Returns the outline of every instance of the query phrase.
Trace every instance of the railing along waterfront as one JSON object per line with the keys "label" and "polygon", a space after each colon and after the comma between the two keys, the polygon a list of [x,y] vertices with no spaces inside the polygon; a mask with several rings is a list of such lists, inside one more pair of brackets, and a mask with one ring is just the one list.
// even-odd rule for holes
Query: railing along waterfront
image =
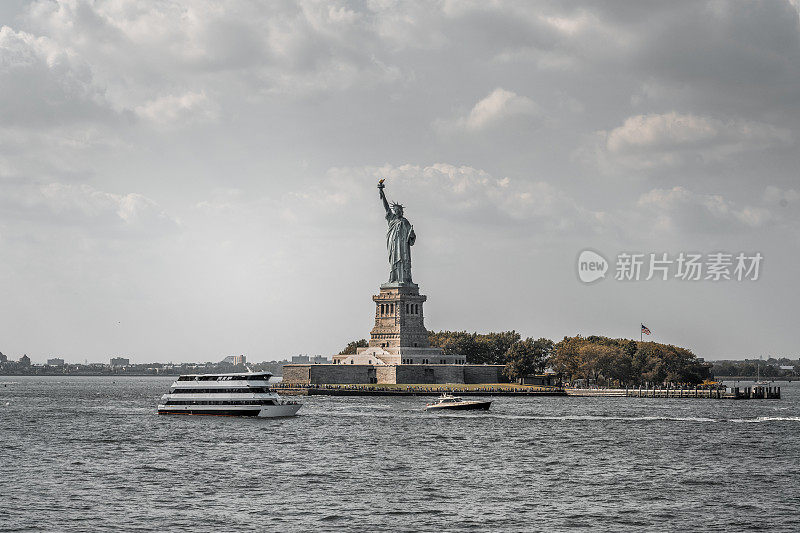
{"label": "railing along waterfront", "polygon": [[716,399],[781,399],[780,386],[755,386],[753,387],[733,387],[729,389],[717,388],[673,388],[669,387],[657,388],[596,389],[581,389],[569,388],[565,389],[568,396],[592,397],[624,397],[647,398],[693,398]]}
{"label": "railing along waterfront", "polygon": [[655,398],[687,399],[691,398],[704,399],[781,399],[780,387],[766,386],[722,388],[702,388],[672,387],[650,388],[646,387],[618,389],[602,388],[590,389],[563,388],[555,386],[530,386],[511,384],[485,384],[473,385],[451,384],[411,384],[407,385],[385,384],[323,384],[281,383],[273,387],[278,393],[289,395],[369,396],[437,396],[445,393],[469,396],[503,395],[508,396],[552,396]]}

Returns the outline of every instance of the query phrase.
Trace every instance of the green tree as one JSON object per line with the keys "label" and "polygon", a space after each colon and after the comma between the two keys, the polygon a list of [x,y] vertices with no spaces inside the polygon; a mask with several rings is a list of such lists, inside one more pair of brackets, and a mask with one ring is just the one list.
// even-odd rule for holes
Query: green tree
{"label": "green tree", "polygon": [[638,345],[636,341],[630,340],[625,343],[624,352],[627,357],[632,360],[634,357],[638,349]]}
{"label": "green tree", "polygon": [[521,336],[515,330],[497,333],[492,333],[482,336],[482,341],[486,347],[486,363],[491,364],[506,364],[508,351],[511,347],[520,342]]}
{"label": "green tree", "polygon": [[566,377],[567,381],[571,381],[580,375],[580,369],[581,365],[579,355],[579,349],[588,341],[579,335],[573,337],[566,337],[555,344],[550,363],[554,371],[561,374]]}
{"label": "green tree", "polygon": [[338,354],[342,355],[351,355],[356,354],[357,348],[367,347],[368,343],[365,338],[360,340],[354,341],[349,342],[345,348]]}
{"label": "green tree", "polygon": [[531,374],[544,372],[548,360],[553,350],[554,344],[551,340],[544,338],[536,339],[528,338],[523,341],[519,341],[513,344],[507,351],[505,358],[507,362],[503,371],[505,375],[512,379],[519,379]]}
{"label": "green tree", "polygon": [[464,355],[468,364],[505,364],[505,357],[509,348],[520,339],[520,335],[514,331],[484,334],[461,332],[442,331],[440,332],[429,332],[429,341],[431,345],[442,348],[445,354],[453,354]]}
{"label": "green tree", "polygon": [[578,351],[580,374],[586,378],[587,382],[592,379],[596,382],[599,382],[599,378],[608,372],[611,364],[616,354],[615,350],[611,347],[606,345],[594,342],[588,342],[580,347]]}
{"label": "green tree", "polygon": [[[618,382],[619,386],[627,386],[631,384],[635,378],[633,367],[633,358],[627,345],[624,349],[617,352],[607,372],[607,377]],[[633,353],[635,354],[635,349]]]}
{"label": "green tree", "polygon": [[476,333],[442,331],[440,332],[429,332],[429,341],[432,346],[442,348],[443,352],[448,355],[452,355],[456,354],[465,356],[467,363],[474,364],[478,361],[485,358],[485,347],[478,342]]}

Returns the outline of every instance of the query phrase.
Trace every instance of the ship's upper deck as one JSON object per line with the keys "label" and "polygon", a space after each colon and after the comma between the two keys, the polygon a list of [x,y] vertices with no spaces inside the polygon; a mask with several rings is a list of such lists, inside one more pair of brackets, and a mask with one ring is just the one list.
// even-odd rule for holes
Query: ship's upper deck
{"label": "ship's upper deck", "polygon": [[194,374],[182,375],[178,377],[177,381],[255,381],[268,381],[273,375],[269,372],[247,372],[243,373],[208,374]]}

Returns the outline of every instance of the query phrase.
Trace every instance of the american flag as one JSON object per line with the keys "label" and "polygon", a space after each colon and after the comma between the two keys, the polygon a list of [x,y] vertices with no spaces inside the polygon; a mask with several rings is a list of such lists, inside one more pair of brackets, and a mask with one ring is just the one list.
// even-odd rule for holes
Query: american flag
{"label": "american flag", "polygon": [[641,324],[641,332],[644,334],[650,335],[651,333],[651,331],[643,324]]}

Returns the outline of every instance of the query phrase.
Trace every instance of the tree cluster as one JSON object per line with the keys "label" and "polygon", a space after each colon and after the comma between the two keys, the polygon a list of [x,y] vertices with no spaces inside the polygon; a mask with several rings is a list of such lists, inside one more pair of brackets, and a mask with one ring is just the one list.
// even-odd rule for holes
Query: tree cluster
{"label": "tree cluster", "polygon": [[520,334],[513,330],[505,332],[482,334],[475,333],[443,331],[437,332],[429,332],[428,338],[431,346],[442,348],[444,354],[455,354],[464,355],[468,364],[507,364],[507,353],[510,347],[520,341]]}
{"label": "tree cluster", "polygon": [[553,348],[553,342],[543,338],[536,340],[532,338],[522,339],[519,333],[513,330],[504,332],[483,334],[451,331],[429,332],[429,343],[433,346],[442,348],[445,354],[457,354],[465,356],[467,364],[486,364],[505,365],[504,373],[512,379],[536,373],[543,373]]}
{"label": "tree cluster", "polygon": [[339,352],[339,355],[353,355],[357,353],[357,348],[363,348],[368,346],[368,343],[366,339],[359,339],[361,340],[353,341],[349,342],[343,350]]}
{"label": "tree cluster", "polygon": [[666,383],[699,384],[710,377],[710,364],[700,361],[690,350],[672,345],[650,342],[640,342],[624,339],[614,339],[598,336],[577,336],[565,338],[556,344],[549,362],[554,371],[561,373],[567,382],[571,382],[577,379],[582,379],[599,385],[636,386],[648,383]]}

